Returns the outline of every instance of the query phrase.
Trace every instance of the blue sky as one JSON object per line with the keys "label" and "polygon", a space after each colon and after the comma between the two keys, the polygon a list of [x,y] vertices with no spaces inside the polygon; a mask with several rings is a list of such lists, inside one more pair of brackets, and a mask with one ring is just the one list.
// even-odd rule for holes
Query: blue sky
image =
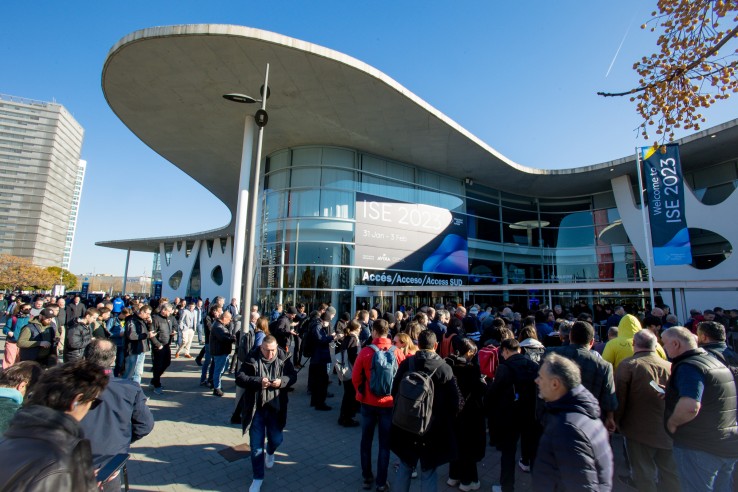
{"label": "blue sky", "polygon": [[[628,98],[602,98],[595,95],[598,90],[616,91],[632,87],[637,79],[631,63],[654,50],[656,35],[639,29],[655,6],[655,0],[529,2],[473,1],[300,1],[100,1],[4,0],[0,25],[0,93],[42,100],[55,100],[67,107],[86,130],[82,153],[88,164],[71,267],[72,271],[122,274],[126,252],[95,247],[95,241],[188,233],[218,227],[228,222],[228,210],[209,193],[134,137],[107,107],[100,86],[101,69],[109,49],[128,32],[157,25],[216,23],[244,25],[272,31],[341,51],[381,70],[515,162],[532,167],[561,168],[594,164],[632,154],[635,146],[643,144],[634,130],[640,122]],[[707,111],[709,127],[738,117],[738,97]],[[152,255],[134,252],[131,259],[130,275],[150,274]],[[627,36],[608,76],[607,72],[627,31]]]}

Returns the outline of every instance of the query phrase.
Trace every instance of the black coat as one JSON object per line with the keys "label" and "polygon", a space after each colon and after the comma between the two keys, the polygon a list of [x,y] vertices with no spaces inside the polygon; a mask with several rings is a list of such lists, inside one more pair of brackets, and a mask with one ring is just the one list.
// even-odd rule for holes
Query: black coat
{"label": "black coat", "polygon": [[[278,346],[286,350],[289,346],[289,344],[292,339],[292,335],[291,331],[293,330],[292,321],[286,314],[282,314],[280,317],[269,325],[269,331],[277,339]],[[308,319],[307,323],[310,323]]]}
{"label": "black coat", "polygon": [[152,327],[155,334],[154,338],[150,338],[150,343],[157,349],[170,343],[172,337],[172,333],[176,326],[173,316],[165,317],[156,312],[151,318],[152,320]]}
{"label": "black coat", "polygon": [[558,400],[546,403],[547,414],[544,419],[544,431],[540,440],[535,463],[532,469],[532,481],[534,490],[543,492],[591,490],[601,492],[609,492],[612,488],[612,481],[614,468],[613,455],[609,440],[609,435],[600,419],[599,403],[591,393],[580,384]]}
{"label": "black coat", "polygon": [[232,352],[233,347],[233,343],[236,339],[236,337],[230,333],[229,328],[224,326],[218,319],[211,328],[210,341],[210,352],[213,357],[217,356],[228,355]]}
{"label": "black coat", "polygon": [[3,464],[0,468],[0,490],[10,492],[97,492],[89,441],[83,438],[82,430],[76,420],[62,412],[46,407],[34,405],[20,409],[13,419],[0,444],[0,460]]}
{"label": "black coat", "polygon": [[68,329],[66,333],[66,339],[64,347],[64,363],[68,362],[78,360],[83,358],[84,350],[87,345],[91,342],[92,336],[92,328],[75,320],[72,325]]}
{"label": "black coat", "polygon": [[[244,434],[249,426],[261,392],[261,377],[259,359],[261,355],[261,347],[255,347],[241,366],[236,376],[235,382],[240,387],[246,389],[239,403],[241,409],[242,429]],[[288,392],[284,390],[296,383],[297,375],[292,360],[283,349],[278,348],[277,361],[276,379],[282,379],[278,397],[279,401],[279,408],[277,418],[280,430],[286,426],[286,419],[288,403]]]}
{"label": "black coat", "polygon": [[76,321],[79,317],[83,317],[85,314],[87,309],[81,301],[79,304],[70,303],[66,304],[65,308],[66,314],[66,323],[68,327],[71,327]]}
{"label": "black coat", "polygon": [[[421,350],[414,354],[416,371],[421,371],[429,374],[435,370],[432,379],[434,386],[434,395],[431,422],[427,432],[421,437],[401,429],[393,425],[390,434],[390,448],[404,463],[413,464],[420,460],[422,469],[433,468],[457,459],[458,454],[456,434],[454,426],[461,404],[459,389],[451,367],[435,352]],[[409,366],[409,357],[400,364],[393,383],[392,396],[396,396],[401,381]]]}
{"label": "black coat", "polygon": [[149,352],[151,348],[149,333],[154,328],[148,323],[136,315],[131,315],[126,318],[125,327],[125,355],[136,355]]}
{"label": "black coat", "polygon": [[483,379],[478,365],[462,357],[450,356],[445,361],[451,366],[462,396],[464,400],[464,407],[456,418],[455,428],[459,445],[459,460],[478,462],[484,458],[487,443],[485,438],[486,430],[486,417],[483,406],[483,400],[486,389],[486,385]]}

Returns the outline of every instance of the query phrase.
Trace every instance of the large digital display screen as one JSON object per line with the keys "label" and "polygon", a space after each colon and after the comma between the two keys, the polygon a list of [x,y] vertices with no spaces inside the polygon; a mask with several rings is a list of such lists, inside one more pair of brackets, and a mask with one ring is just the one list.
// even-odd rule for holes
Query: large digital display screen
{"label": "large digital display screen", "polygon": [[466,218],[462,214],[457,214],[445,209],[428,205],[407,203],[357,192],[356,199],[355,265],[366,268],[391,269],[450,274],[468,274],[468,250]]}

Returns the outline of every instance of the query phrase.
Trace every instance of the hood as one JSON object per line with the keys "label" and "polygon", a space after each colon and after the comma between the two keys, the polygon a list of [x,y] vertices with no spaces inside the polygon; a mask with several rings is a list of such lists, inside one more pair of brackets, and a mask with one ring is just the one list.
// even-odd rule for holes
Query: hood
{"label": "hood", "polygon": [[83,435],[80,425],[76,420],[63,412],[39,405],[32,405],[20,409],[14,416],[8,429],[5,433],[5,437],[20,438],[38,438],[57,443],[62,446],[72,438],[82,439]]}
{"label": "hood", "polygon": [[598,401],[595,398],[584,386],[580,384],[558,400],[546,404],[547,409],[551,414],[562,413],[579,413],[588,416],[589,418],[596,419],[600,417],[600,410]]}
{"label": "hood", "polygon": [[626,314],[620,321],[618,327],[618,337],[629,338],[633,338],[635,333],[641,330],[641,325],[639,321],[634,315]]}
{"label": "hood", "polygon": [[[435,370],[434,379],[438,382],[443,383],[449,381],[453,376],[453,372],[450,365],[434,351],[420,350],[414,355],[415,363],[415,369],[429,373]],[[443,369],[447,367],[447,371]]]}
{"label": "hood", "polygon": [[539,341],[533,338],[528,338],[519,343],[521,347],[540,348],[545,348],[543,344]]}

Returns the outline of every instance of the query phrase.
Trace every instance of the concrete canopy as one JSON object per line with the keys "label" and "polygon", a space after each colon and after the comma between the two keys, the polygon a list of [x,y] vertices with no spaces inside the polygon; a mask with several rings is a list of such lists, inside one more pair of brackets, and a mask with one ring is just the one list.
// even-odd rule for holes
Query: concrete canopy
{"label": "concrete canopy", "polygon": [[[546,170],[524,167],[509,160],[382,72],[346,55],[306,42],[254,28],[226,25],[186,25],[149,28],[127,35],[110,50],[102,73],[102,87],[108,104],[125,125],[147,145],[213,193],[235,214],[245,117],[251,117],[259,105],[236,104],[222,99],[223,94],[236,92],[258,97],[267,62],[270,66],[269,124],[264,137],[264,156],[289,146],[324,145],[345,147],[412,164],[461,179],[472,176],[474,182],[519,194],[533,194],[539,197],[561,197],[585,195],[610,190],[610,179],[621,174],[634,174],[634,156],[591,166],[560,170]],[[720,159],[738,139],[738,119],[681,141],[685,164],[690,154],[700,154],[700,166]],[[151,245],[171,238],[152,238],[137,240],[108,241],[97,244],[114,248],[151,251]],[[207,232],[209,238],[233,233],[233,221],[221,229]],[[205,238],[205,233],[176,238],[181,239]],[[721,134],[717,141],[705,137],[710,134]]]}

